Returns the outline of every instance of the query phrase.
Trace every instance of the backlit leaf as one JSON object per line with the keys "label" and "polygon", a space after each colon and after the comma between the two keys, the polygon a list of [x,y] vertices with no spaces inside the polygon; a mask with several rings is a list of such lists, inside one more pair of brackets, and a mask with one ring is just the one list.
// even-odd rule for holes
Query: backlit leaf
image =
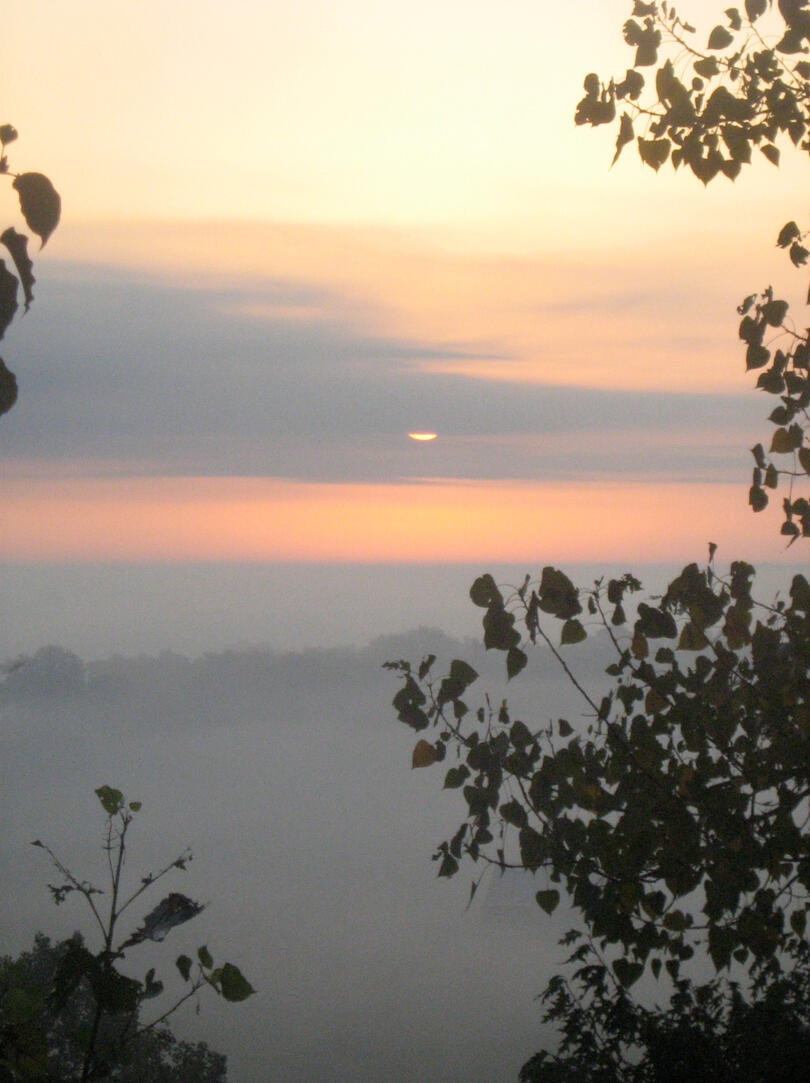
{"label": "backlit leaf", "polygon": [[561,637],[561,645],[574,644],[581,642],[587,638],[587,634],[584,627],[578,619],[573,618],[566,621],[562,628]]}
{"label": "backlit leaf", "polygon": [[713,50],[721,50],[726,48],[733,43],[734,39],[732,34],[725,27],[718,25],[711,31],[706,48]]}
{"label": "backlit leaf", "polygon": [[43,247],[59,223],[61,211],[61,200],[48,177],[39,173],[30,172],[18,175],[13,182],[13,187],[18,193],[21,211],[29,228],[40,237]]}
{"label": "backlit leaf", "polygon": [[7,247],[15,264],[23,290],[26,311],[28,310],[33,299],[33,287],[35,280],[33,273],[33,266],[27,252],[27,244],[28,238],[10,226],[0,236],[0,241]]}
{"label": "backlit leaf", "polygon": [[109,816],[113,816],[120,810],[123,805],[123,796],[121,791],[105,785],[98,788],[95,792],[104,810]]}
{"label": "backlit leaf", "polygon": [[256,991],[244,977],[238,967],[230,963],[226,962],[220,971],[220,985],[223,998],[230,1002],[239,1002],[246,999]]}
{"label": "backlit leaf", "polygon": [[657,172],[660,167],[665,163],[669,155],[671,145],[669,139],[663,139],[649,140],[638,137],[638,144],[639,155],[644,163],[650,166]]}
{"label": "backlit leaf", "polygon": [[634,133],[632,120],[627,113],[623,113],[621,118],[619,132],[617,138],[615,154],[611,163],[611,167],[616,163],[624,146],[634,139]]}
{"label": "backlit leaf", "polygon": [[760,147],[761,152],[773,165],[777,166],[779,165],[780,155],[778,148],[771,144],[767,144],[767,145]]}
{"label": "backlit leaf", "polygon": [[619,958],[613,962],[613,969],[619,982],[623,987],[628,988],[634,984],[642,975],[644,970],[643,964],[631,962],[624,958]]}
{"label": "backlit leaf", "polygon": [[432,765],[440,758],[434,746],[422,738],[417,743],[414,748],[412,756],[412,768],[420,768]]}
{"label": "backlit leaf", "polygon": [[558,890],[552,889],[539,891],[536,894],[536,900],[539,906],[549,915],[553,914],[559,903],[560,899],[560,894]]}
{"label": "backlit leaf", "polygon": [[16,378],[13,373],[9,370],[0,358],[0,416],[9,411],[14,405],[17,399],[18,394]]}

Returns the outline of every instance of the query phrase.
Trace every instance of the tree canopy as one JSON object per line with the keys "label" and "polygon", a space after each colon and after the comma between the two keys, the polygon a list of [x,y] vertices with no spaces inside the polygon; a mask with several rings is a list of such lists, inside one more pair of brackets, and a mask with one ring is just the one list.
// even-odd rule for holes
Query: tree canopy
{"label": "tree canopy", "polygon": [[[195,960],[185,954],[178,955],[174,964],[185,990],[172,1000],[153,966],[142,979],[131,976],[130,953],[145,941],[162,942],[173,929],[195,919],[205,907],[177,891],[171,892],[145,914],[136,928],[123,936],[122,925],[153,887],[176,870],[185,871],[193,855],[186,849],[156,872],[148,872],[127,889],[124,874],[129,829],[142,804],[126,800],[119,789],[104,784],[95,791],[105,816],[103,849],[106,855],[107,881],[104,889],[77,875],[39,838],[31,844],[47,853],[59,879],[48,886],[55,903],[60,906],[69,898],[83,898],[102,942],[99,951],[91,952],[80,935],[52,948],[46,938],[38,937],[32,954],[0,961],[0,1080],[55,1079],[62,1081],[176,1079],[173,1066],[182,1061],[189,1073],[179,1078],[225,1080],[225,1058],[209,1052],[205,1046],[176,1042],[164,1023],[183,1004],[208,988],[228,1002],[241,1002],[255,992],[238,967],[228,961],[217,966],[206,944],[198,947]],[[156,1011],[150,1022],[140,1015],[148,1001]],[[194,1075],[194,1063],[202,1074]]]}
{"label": "tree canopy", "polygon": [[[0,1080],[64,1080],[80,1078],[88,1038],[96,1006],[91,983],[86,978],[74,986],[61,1004],[56,1002],[53,989],[67,957],[86,950],[82,936],[77,932],[70,940],[54,944],[40,932],[35,938],[33,949],[16,957],[0,957]],[[121,1040],[141,1022],[137,1011],[135,1019],[109,1015],[104,1021],[99,1038],[99,1049],[106,1051],[107,1079],[121,1083],[176,1083],[177,1079],[206,1083],[226,1083],[226,1057],[209,1049],[205,1043],[180,1042],[165,1024],[143,1032],[136,1043]]]}

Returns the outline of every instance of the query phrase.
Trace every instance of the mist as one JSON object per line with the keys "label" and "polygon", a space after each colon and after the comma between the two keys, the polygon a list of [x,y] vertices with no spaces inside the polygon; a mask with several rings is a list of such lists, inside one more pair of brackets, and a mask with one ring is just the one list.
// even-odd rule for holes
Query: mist
{"label": "mist", "polygon": [[[437,878],[431,853],[461,822],[464,805],[458,794],[440,789],[446,764],[416,772],[410,768],[415,735],[397,722],[389,703],[398,682],[380,663],[433,650],[445,664],[458,655],[472,661],[493,698],[505,694],[502,660],[436,630],[423,629],[366,645],[282,652],[259,648],[213,652],[194,658],[174,652],[86,661],[58,646],[30,654],[0,688],[0,764],[7,807],[1,844],[5,877],[0,910],[5,950],[15,953],[30,947],[37,929],[60,939],[81,928],[92,945],[93,928],[75,896],[56,909],[45,886],[57,876],[43,851],[29,845],[39,837],[80,877],[103,884],[102,812],[92,791],[105,783],[144,803],[131,829],[127,873],[131,884],[191,845],[195,860],[145,899],[132,924],[171,889],[207,904],[199,918],[172,932],[163,944],[129,952],[125,969],[139,978],[153,964],[171,992],[182,991],[173,959],[206,943],[217,961],[235,961],[258,992],[239,1006],[201,996],[199,1016],[188,1005],[171,1024],[179,1036],[205,1040],[229,1057],[229,1078],[247,1083],[276,1080],[514,1081],[520,1066],[544,1041],[537,995],[564,956],[556,941],[571,923],[568,913],[548,919],[533,902],[543,874],[501,881],[496,871],[487,876],[467,910],[474,867],[464,868],[452,881]],[[538,653],[531,676],[510,691],[515,708],[538,725],[568,707],[569,718],[582,714],[548,657]],[[598,646],[585,663],[594,674],[605,661]]]}

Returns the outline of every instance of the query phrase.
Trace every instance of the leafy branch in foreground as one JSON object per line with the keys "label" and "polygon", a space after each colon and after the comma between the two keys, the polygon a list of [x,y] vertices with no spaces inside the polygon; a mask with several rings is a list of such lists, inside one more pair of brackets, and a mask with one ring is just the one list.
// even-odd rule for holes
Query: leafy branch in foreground
{"label": "leafy branch in foreground", "polygon": [[[619,122],[614,164],[626,146],[635,141],[641,161],[657,171],[666,162],[689,169],[705,186],[720,175],[734,181],[757,148],[774,166],[780,163],[780,139],[805,154],[810,153],[810,12],[806,0],[780,0],[775,13],[767,0],[746,0],[742,10],[731,6],[724,13],[727,25],[715,25],[702,46],[695,28],[681,19],[670,5],[635,1],[632,16],[622,28],[626,43],[635,50],[633,64],[622,78],[603,81],[593,72],[584,79],[585,95],[576,107],[575,124],[597,126]],[[797,327],[786,300],[777,298],[771,285],[745,298],[737,309],[742,319],[738,332],[746,347],[746,369],[759,371],[757,388],[781,399],[768,418],[775,425],[768,451],[759,443],[752,449],[755,463],[748,501],[755,512],[763,511],[782,477],[788,484],[781,533],[793,543],[799,537],[810,537],[810,500],[793,492],[798,480],[810,478],[810,329]],[[797,269],[807,264],[806,234],[793,219],[780,228],[776,242]],[[653,83],[644,72],[658,64]],[[671,53],[659,64],[661,51]]]}
{"label": "leafy branch in foreground", "polygon": [[[735,960],[762,971],[802,949],[810,900],[810,587],[803,576],[794,576],[788,602],[759,608],[750,594],[754,569],[736,562],[726,580],[690,564],[655,603],[640,602],[632,624],[625,613],[626,598],[641,586],[631,575],[579,591],[561,571],[546,567],[540,581],[504,597],[489,575],[477,579],[470,594],[484,611],[485,644],[515,660],[523,626],[524,644],[545,643],[575,687],[588,723],[563,718],[535,729],[488,703],[471,712],[464,699],[478,674],[458,659],[443,679],[434,681],[430,658],[415,673],[408,662],[389,663],[405,680],[393,703],[401,720],[415,730],[437,729],[434,743],[422,738],[413,757],[416,767],[454,756],[443,786],[461,790],[467,812],[458,832],[439,846],[440,875],[454,875],[461,860],[544,873],[545,886],[536,896],[542,910],[555,910],[562,887],[596,940],[619,952],[612,966],[622,986],[634,984],[648,965],[656,977],[664,964],[674,978],[698,946],[706,949],[718,970]],[[575,674],[565,647],[586,639],[582,603],[614,646],[615,658],[607,670],[613,686],[602,696],[588,690]],[[557,635],[545,626],[549,618],[561,624]]]}
{"label": "leafy branch in foreground", "polygon": [[[55,975],[67,953],[85,945],[81,935],[76,933],[68,940],[54,945],[42,934],[36,934],[33,948],[15,958],[0,958],[0,1082],[7,1083],[17,1080],[74,1080],[79,1078],[84,1058],[84,1045],[96,1008],[88,982],[78,984],[57,1012],[51,993]],[[107,1079],[120,1083],[175,1083],[179,1079],[197,1083],[227,1083],[227,1063],[224,1055],[214,1052],[203,1042],[190,1043],[177,1039],[165,1024],[140,1033],[138,1040],[116,1049],[115,1063],[109,1064]],[[110,1046],[118,1023],[109,1016],[101,1025],[100,1046]]]}
{"label": "leafy branch in foreground", "polygon": [[[14,173],[10,171],[6,149],[19,135],[11,124],[1,124],[0,129],[0,174],[11,178],[13,188],[18,196],[20,212],[29,229],[40,238],[42,248],[56,228],[61,215],[61,199],[47,176],[34,172]],[[7,248],[17,272],[16,275],[9,271],[4,260],[0,259],[0,340],[17,313],[19,287],[22,287],[25,312],[29,309],[33,296],[34,278],[32,261],[27,250],[28,238],[9,225],[0,235],[0,242]],[[17,399],[17,381],[0,358],[0,415],[10,411]]]}
{"label": "leafy branch in foreground", "polygon": [[[546,991],[548,1018],[569,1025],[585,1013],[632,1003],[627,992],[647,972],[676,989],[690,960],[704,958],[717,972],[743,967],[755,995],[763,995],[790,968],[808,967],[807,927],[810,891],[810,587],[804,576],[794,576],[787,599],[763,606],[752,597],[754,568],[739,561],[721,578],[710,561],[704,569],[689,564],[660,597],[634,602],[642,584],[630,574],[579,590],[561,570],[546,566],[540,579],[504,594],[490,575],[479,576],[469,593],[483,611],[484,644],[505,654],[508,675],[515,678],[526,665],[531,646],[547,649],[562,667],[581,705],[578,714],[537,725],[512,716],[507,704],[468,706],[477,671],[455,659],[444,677],[434,677],[435,657],[429,656],[416,668],[404,660],[386,663],[403,680],[393,702],[400,721],[421,734],[411,759],[415,768],[446,761],[443,787],[460,791],[466,811],[456,831],[436,848],[439,876],[452,877],[466,861],[482,869],[472,882],[471,897],[486,870],[522,869],[539,878],[536,902],[549,915],[565,900],[583,923],[564,937],[574,974],[553,979]],[[607,685],[595,690],[577,674],[573,651],[588,638],[588,623],[613,647]],[[623,1057],[638,1040],[641,1008],[629,1005],[614,1037]]]}
{"label": "leafy branch in foreground", "polygon": [[129,828],[141,805],[138,801],[127,802],[120,790],[104,785],[95,791],[106,817],[103,848],[106,855],[109,884],[103,889],[77,877],[46,843],[37,840],[32,844],[46,851],[60,876],[58,883],[48,885],[57,906],[74,893],[84,898],[101,936],[101,950],[93,954],[78,937],[68,941],[55,970],[48,999],[49,1007],[57,1017],[67,1006],[78,989],[89,990],[93,1006],[81,1037],[81,1056],[75,1079],[83,1081],[107,1078],[126,1050],[167,1020],[185,1002],[207,986],[227,1001],[238,1002],[247,998],[255,991],[236,966],[229,961],[217,966],[207,946],[198,947],[195,960],[183,953],[176,958],[176,968],[188,988],[146,1023],[139,1021],[141,1005],[162,995],[165,986],[151,967],[141,981],[119,971],[118,964],[132,948],[147,941],[161,942],[172,929],[195,918],[205,907],[180,893],[172,891],[145,915],[139,927],[121,939],[121,918],[129,908],[173,870],[184,870],[193,855],[187,849],[160,869],[143,876],[138,885],[126,891],[123,876]]}

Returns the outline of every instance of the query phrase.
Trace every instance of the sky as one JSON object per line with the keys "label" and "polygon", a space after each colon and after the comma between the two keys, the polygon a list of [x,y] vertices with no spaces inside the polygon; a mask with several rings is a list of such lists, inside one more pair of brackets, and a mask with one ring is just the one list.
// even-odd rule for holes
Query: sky
{"label": "sky", "polygon": [[[730,558],[782,559],[771,517],[752,518],[745,506],[752,443],[766,437],[763,407],[743,370],[735,308],[741,297],[778,276],[799,291],[772,239],[788,213],[800,216],[800,162],[757,163],[732,186],[720,180],[705,190],[687,175],[654,175],[628,151],[611,171],[613,132],[577,130],[571,118],[587,70],[622,72],[630,56],[619,35],[625,1],[555,7],[516,0],[497,9],[483,3],[235,3],[226,14],[215,4],[57,5],[10,2],[3,45],[3,101],[21,139],[10,148],[12,168],[46,171],[63,195],[63,222],[36,261],[36,304],[8,333],[4,354],[21,381],[20,402],[3,422],[1,561],[8,564],[197,562],[428,563],[695,559],[713,539]],[[408,439],[413,430],[437,432],[431,444]]]}

